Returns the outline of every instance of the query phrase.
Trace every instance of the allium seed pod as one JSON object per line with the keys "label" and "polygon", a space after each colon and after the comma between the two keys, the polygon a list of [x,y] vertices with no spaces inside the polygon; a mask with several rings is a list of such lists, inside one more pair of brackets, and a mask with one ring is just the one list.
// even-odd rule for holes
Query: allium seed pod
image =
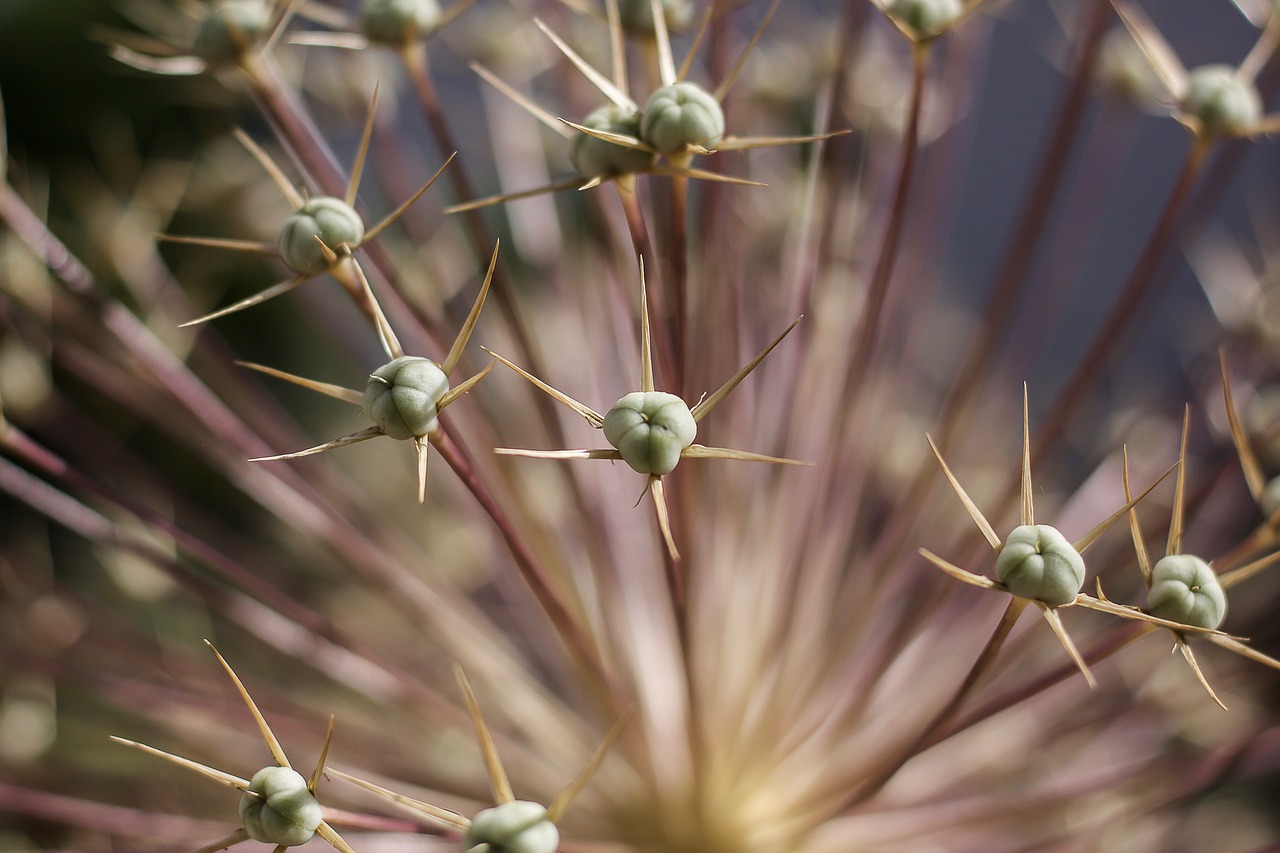
{"label": "allium seed pod", "polygon": [[289,268],[300,274],[312,274],[322,272],[329,265],[323,250],[317,239],[334,252],[360,243],[364,236],[364,225],[356,211],[340,199],[324,196],[307,200],[300,209],[289,215],[282,226],[279,244],[281,256]]}
{"label": "allium seed pod", "polygon": [[725,134],[725,121],[723,111],[714,97],[695,83],[684,81],[658,88],[650,97],[643,111],[640,127],[641,138],[652,147],[667,155],[683,150],[687,144],[713,148]]}
{"label": "allium seed pod", "polygon": [[[570,154],[571,161],[580,174],[586,178],[606,177],[643,171],[651,166],[656,158],[652,153],[620,146],[581,132],[574,140]],[[640,137],[640,116],[616,105],[608,105],[592,111],[581,123],[590,129]]]}
{"label": "allium seed pod", "polygon": [[959,18],[963,11],[961,0],[894,0],[887,9],[919,37],[927,37],[934,36],[942,32]]}
{"label": "allium seed pod", "polygon": [[677,396],[663,392],[632,392],[618,400],[605,416],[603,428],[606,439],[622,456],[629,466],[639,473],[659,476],[667,474],[676,467],[682,450],[691,444],[696,436],[696,423],[686,403]]}
{"label": "allium seed pod", "polygon": [[308,789],[306,780],[294,770],[278,766],[271,766],[262,769],[253,776],[249,786],[239,805],[240,818],[250,837],[256,841],[289,847],[305,844],[312,838],[323,819],[323,808]]}
{"label": "allium seed pod", "polygon": [[192,46],[192,53],[201,58],[210,66],[217,66],[237,60],[251,47],[267,36],[271,23],[269,9],[262,0],[228,0],[213,7],[201,23]]}
{"label": "allium seed pod", "polygon": [[556,853],[560,837],[557,827],[547,817],[547,808],[534,802],[515,800],[482,811],[474,816],[463,842],[463,853],[468,853],[481,845],[488,844],[488,853]]}
{"label": "allium seed pod", "polygon": [[1260,121],[1263,110],[1261,98],[1256,88],[1251,82],[1241,79],[1236,69],[1225,65],[1210,65],[1193,70],[1189,75],[1187,90],[1180,103],[1181,111],[1198,119],[1204,133],[1212,136],[1246,134]]}
{"label": "allium seed pod", "polygon": [[1163,557],[1152,567],[1151,582],[1146,601],[1146,610],[1153,616],[1200,628],[1215,629],[1222,623],[1226,613],[1226,596],[1212,568],[1202,559],[1193,555],[1179,554]]}
{"label": "allium seed pod", "polygon": [[[654,22],[650,0],[620,0],[618,5],[620,22],[624,30],[631,35],[652,38],[654,34]],[[694,6],[690,0],[662,0],[660,4],[667,29],[671,32],[680,32],[690,27],[694,20]]]}
{"label": "allium seed pod", "polygon": [[1024,598],[1037,600],[1052,607],[1062,606],[1072,602],[1083,586],[1085,575],[1083,558],[1075,548],[1056,528],[1046,525],[1023,525],[1015,528],[1007,537],[996,561],[997,579],[1014,594]]}
{"label": "allium seed pod", "polygon": [[438,364],[426,358],[413,356],[401,356],[374,371],[366,386],[363,397],[363,409],[366,415],[390,437],[401,440],[428,435],[437,426],[437,403],[449,388],[448,379]]}
{"label": "allium seed pod", "polygon": [[412,44],[434,33],[440,23],[441,9],[437,0],[365,0],[361,10],[360,27],[362,32],[370,41],[399,48]]}

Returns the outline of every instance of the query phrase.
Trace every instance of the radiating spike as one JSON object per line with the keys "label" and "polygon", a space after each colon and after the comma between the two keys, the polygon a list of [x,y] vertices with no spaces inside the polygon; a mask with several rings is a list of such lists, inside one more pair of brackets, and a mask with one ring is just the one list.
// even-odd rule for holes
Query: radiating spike
{"label": "radiating spike", "polygon": [[672,533],[669,513],[661,478],[657,476],[649,476],[649,490],[653,499],[659,528],[669,554],[673,562],[679,563],[681,558]]}
{"label": "radiating spike", "polygon": [[1097,683],[1091,671],[1066,631],[1056,610],[1040,602],[1033,602],[1042,613],[1053,631],[1079,669],[1091,688],[1096,688]]}
{"label": "radiating spike", "polygon": [[1123,460],[1123,482],[1126,501],[1130,506],[1127,514],[1136,557],[1145,584],[1149,589],[1151,581],[1151,563],[1134,506],[1130,488],[1127,446],[1122,450]]}
{"label": "radiating spike", "polygon": [[1261,505],[1265,486],[1265,479],[1260,465],[1251,447],[1246,434],[1239,420],[1237,411],[1233,399],[1225,350],[1219,349],[1220,369],[1223,387],[1225,407],[1232,439],[1238,455],[1247,486],[1256,504]]}
{"label": "radiating spike", "polygon": [[363,396],[362,392],[331,384],[300,377],[277,369],[253,363],[242,361],[235,361],[237,365],[280,379],[359,407],[363,404]]}
{"label": "radiating spike", "polygon": [[455,676],[462,690],[477,736],[495,800],[496,805],[502,805],[515,799],[511,786],[498,754],[490,732],[485,722],[471,687],[460,665],[454,664]]}
{"label": "radiating spike", "polygon": [[714,393],[700,401],[690,410],[695,421],[699,421],[707,415],[744,379],[753,371],[774,348],[793,330],[804,316],[800,315],[776,338]]}
{"label": "radiating spike", "polygon": [[212,780],[222,784],[242,791],[248,787],[249,781],[225,772],[180,756],[134,741],[112,735],[110,739],[115,742],[164,759],[194,771]]}
{"label": "radiating spike", "polygon": [[236,127],[232,132],[234,137],[250,154],[260,165],[280,190],[290,205],[295,209],[301,208],[304,204],[305,200],[294,184],[288,180],[284,173],[271,157],[245,131]]}
{"label": "radiating spike", "polygon": [[457,812],[430,804],[398,793],[338,770],[330,769],[330,774],[412,810],[417,813],[450,829],[465,831],[471,823],[466,817]]}
{"label": "radiating spike", "polygon": [[645,174],[648,174],[695,179],[741,186],[767,187],[767,183],[712,172],[702,169],[657,165],[645,170]]}
{"label": "radiating spike", "polygon": [[559,117],[558,121],[579,132],[621,147],[651,153],[657,153],[655,149],[633,136],[591,128]]}
{"label": "radiating spike", "polygon": [[659,68],[659,77],[662,85],[671,85],[677,82],[677,77],[671,45],[670,38],[660,0],[649,0],[654,24],[654,32]]}
{"label": "radiating spike", "polygon": [[999,590],[1004,589],[1001,585],[984,576],[971,573],[940,557],[927,549],[922,548],[918,550],[920,555],[937,567],[954,578],[968,584],[987,590]]}
{"label": "radiating spike", "polygon": [[1177,645],[1200,683],[1216,704],[1224,711],[1229,710],[1225,703],[1220,699],[1207,680],[1199,665],[1189,644],[1179,636]]}
{"label": "radiating spike", "polygon": [[194,76],[204,73],[207,69],[207,63],[195,56],[154,56],[134,50],[123,45],[116,44],[110,47],[109,54],[115,60],[134,69],[148,73],[169,76]]}
{"label": "radiating spike", "polygon": [[250,458],[249,462],[264,462],[288,460],[314,455],[345,446],[385,435],[381,427],[371,426],[351,434],[299,451],[269,456]]}
{"label": "radiating spike", "polygon": [[774,0],[753,36],[740,55],[728,74],[717,87],[713,94],[716,102],[722,102],[738,78],[747,59],[758,44],[780,5],[781,0]]}
{"label": "radiating spike", "polygon": [[687,78],[693,61],[706,37],[715,14],[715,3],[710,3],[703,14],[689,50],[677,73],[677,81],[682,81]]}
{"label": "radiating spike", "polygon": [[200,324],[232,314],[256,305],[286,293],[312,278],[308,275],[300,275],[285,281],[281,282],[254,295],[226,307],[181,324],[179,328],[185,328]]}
{"label": "radiating spike", "polygon": [[568,139],[572,139],[574,135],[555,115],[535,103],[518,90],[508,84],[480,63],[474,61],[470,63],[471,69],[492,86],[527,112],[558,134]]}
{"label": "radiating spike", "polygon": [[491,196],[458,204],[445,208],[444,213],[449,214],[459,213],[504,203],[567,190],[575,190],[583,187],[587,180],[579,176],[531,189]]}
{"label": "radiating spike", "polygon": [[577,401],[534,376],[498,354],[486,348],[482,347],[484,351],[522,376],[527,380],[587,420],[592,427],[599,428],[603,427],[604,417],[589,407]]}
{"label": "radiating spike", "polygon": [[1129,512],[1129,510],[1149,494],[1171,473],[1181,465],[1175,463],[1144,491],[1139,495],[1114,512],[1073,544],[1077,551],[1082,553],[1093,545],[1112,526]]}
{"label": "radiating spike", "polygon": [[405,354],[403,347],[376,297],[373,293],[368,280],[361,266],[354,258],[349,256],[347,262],[333,272],[345,275],[348,269],[354,270],[358,286],[373,317],[376,331],[385,353],[393,360]]}
{"label": "radiating spike", "polygon": [[495,245],[488,268],[478,295],[445,360],[441,366],[445,375],[449,376],[457,365],[477,323],[489,291],[495,269],[499,251],[500,240]]}
{"label": "radiating spike", "polygon": [[1184,418],[1182,428],[1178,461],[1178,470],[1176,478],[1171,521],[1165,555],[1181,554],[1184,515],[1186,464],[1186,456],[1190,414],[1190,408],[1187,404],[1184,409]]}
{"label": "radiating spike", "polygon": [[931,436],[926,434],[926,438],[943,471],[944,475],[968,512],[993,549],[998,552],[1001,548],[1003,543],[990,523],[981,512],[961,485],[943,458],[937,446]]}
{"label": "radiating spike", "polygon": [[1113,0],[1113,5],[1121,19],[1154,69],[1169,94],[1179,100],[1185,95],[1188,82],[1188,72],[1156,27],[1141,9],[1123,0]]}
{"label": "radiating spike", "polygon": [[1220,584],[1225,590],[1253,576],[1263,570],[1280,561],[1280,550],[1241,566],[1222,573],[1218,578]]}
{"label": "radiating spike", "polygon": [[331,714],[329,720],[324,742],[314,770],[307,784],[308,791],[314,796],[324,771],[334,732],[335,715]]}
{"label": "radiating spike", "polygon": [[726,137],[715,144],[716,151],[747,150],[823,141],[850,133],[849,129],[845,129],[820,134],[793,136],[732,137]]}
{"label": "radiating spike", "polygon": [[632,710],[627,708],[608,733],[583,769],[568,785],[555,795],[547,809],[547,819],[554,823],[558,823],[572,801],[594,774],[633,716]]}
{"label": "radiating spike", "polygon": [[481,371],[458,385],[452,387],[442,395],[435,405],[438,413],[467,393],[493,369],[494,362],[490,361]]}
{"label": "radiating spike", "polygon": [[268,35],[257,48],[256,53],[260,55],[267,55],[274,51],[294,14],[297,10],[306,0],[284,0],[283,3],[275,3],[279,8],[278,15]]}
{"label": "radiating spike", "polygon": [[417,465],[418,499],[419,504],[425,503],[425,499],[429,451],[429,446],[425,438],[421,436],[415,436],[414,441]]}
{"label": "radiating spike", "polygon": [[230,665],[209,641],[205,639],[205,643],[212,652],[230,677],[258,726],[272,756],[279,766],[287,768],[292,768],[279,742],[247,690]]}
{"label": "radiating spike", "polygon": [[613,449],[581,449],[559,450],[534,450],[515,448],[500,448],[493,449],[497,455],[519,456],[529,458],[568,460],[585,459],[600,459],[616,461],[622,459],[621,453]]}
{"label": "radiating spike", "polygon": [[1021,525],[1034,525],[1034,502],[1033,487],[1031,475],[1031,463],[1028,392],[1027,385],[1024,381],[1023,392],[1022,421],[1022,463],[1021,486]]}
{"label": "radiating spike", "polygon": [[589,81],[607,98],[615,104],[633,113],[639,111],[639,107],[634,100],[588,63],[557,35],[539,18],[535,17],[533,22]]}
{"label": "radiating spike", "polygon": [[646,392],[651,392],[655,390],[652,354],[652,342],[649,307],[647,297],[646,277],[643,257],[639,257],[639,263],[641,298],[641,391]]}
{"label": "radiating spike", "polygon": [[383,231],[397,220],[432,187],[456,156],[456,152],[452,152],[427,182],[386,217],[371,228],[367,230],[362,240],[361,245],[367,244],[380,235]]}
{"label": "radiating spike", "polygon": [[322,820],[317,828],[316,833],[341,853],[355,853],[355,851],[327,821]]}
{"label": "radiating spike", "polygon": [[257,241],[162,234],[154,234],[156,241],[187,245],[191,245],[251,253],[267,256],[278,256],[279,252],[276,244]]}
{"label": "radiating spike", "polygon": [[618,6],[618,0],[605,0],[606,20],[609,32],[610,50],[612,69],[612,82],[619,91],[627,92],[629,88],[627,76],[627,67],[624,38]]}
{"label": "radiating spike", "polygon": [[344,197],[345,203],[349,206],[354,206],[370,146],[372,134],[376,118],[379,93],[379,83],[375,82],[368,109],[365,123],[362,132]]}
{"label": "radiating spike", "polygon": [[812,462],[781,457],[777,457],[746,451],[717,447],[710,447],[697,444],[692,444],[684,449],[681,454],[682,458],[714,458],[754,462],[781,464],[797,466],[813,466]]}
{"label": "radiating spike", "polygon": [[1208,635],[1208,639],[1221,647],[1234,652],[1254,661],[1280,671],[1280,661],[1265,654],[1249,647],[1236,638],[1216,633]]}
{"label": "radiating spike", "polygon": [[1211,637],[1216,636],[1229,636],[1218,630],[1202,628],[1168,620],[1153,616],[1134,606],[1121,605],[1102,598],[1094,598],[1081,593],[1076,596],[1075,604],[1092,610],[1127,619],[1141,622],[1153,627],[1162,627],[1180,634]]}
{"label": "radiating spike", "polygon": [[1280,13],[1273,2],[1271,13],[1259,38],[1239,65],[1237,73],[1240,79],[1250,84],[1254,82],[1259,72],[1275,54],[1280,42]]}
{"label": "radiating spike", "polygon": [[213,853],[224,850],[241,843],[249,838],[248,832],[245,828],[241,827],[223,838],[217,841],[191,852],[194,853]]}

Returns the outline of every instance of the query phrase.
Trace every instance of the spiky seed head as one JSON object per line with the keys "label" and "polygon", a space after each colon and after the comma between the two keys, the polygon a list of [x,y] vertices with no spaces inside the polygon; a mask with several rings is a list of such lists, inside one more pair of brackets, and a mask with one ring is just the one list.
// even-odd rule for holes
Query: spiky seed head
{"label": "spiky seed head", "polygon": [[[650,0],[619,0],[618,6],[620,23],[628,34],[643,38],[654,38],[654,21]],[[695,9],[691,0],[660,0],[665,24],[669,32],[680,32],[690,28],[695,18]]]}
{"label": "spiky seed head", "polygon": [[480,812],[473,817],[462,846],[463,853],[468,853],[483,844],[488,844],[488,853],[556,853],[559,841],[559,831],[548,818],[546,808],[539,804],[528,801],[514,800]]}
{"label": "spiky seed head", "polygon": [[361,8],[360,27],[362,33],[372,42],[398,48],[411,45],[433,34],[439,26],[442,14],[438,0],[365,0]]}
{"label": "spiky seed head", "polygon": [[688,144],[713,149],[725,133],[725,120],[722,108],[715,98],[698,84],[686,81],[673,84],[661,87],[651,95],[643,111],[640,126],[641,139],[655,149],[665,154],[671,154],[682,151]]}
{"label": "spiky seed head", "polygon": [[1188,553],[1165,556],[1152,567],[1151,582],[1146,601],[1146,609],[1150,614],[1167,620],[1205,629],[1216,629],[1225,617],[1227,604],[1225,594],[1215,572],[1203,559]]}
{"label": "spiky seed head", "polygon": [[1225,65],[1211,65],[1195,69],[1189,74],[1186,92],[1180,103],[1181,111],[1197,120],[1203,133],[1209,136],[1230,136],[1247,134],[1260,120],[1263,110],[1262,100],[1254,84],[1241,78],[1236,68]]}
{"label": "spiky seed head", "polygon": [[298,846],[306,843],[312,838],[323,819],[323,811],[320,804],[308,789],[306,780],[294,770],[278,766],[269,766],[258,771],[251,779],[249,786],[239,805],[239,812],[242,823],[251,838],[264,843],[287,846]]}
{"label": "spiky seed head", "polygon": [[1082,557],[1072,544],[1054,527],[1047,525],[1020,525],[1008,535],[996,560],[997,579],[1015,595],[1039,601],[1052,607],[1062,606],[1072,602],[1083,586],[1085,575],[1085,565]]}
{"label": "spiky seed head", "polygon": [[[656,157],[650,152],[620,146],[581,132],[574,140],[570,154],[571,162],[584,178],[606,177],[639,172],[652,166]],[[582,120],[581,124],[592,129],[636,137],[640,137],[640,115],[615,105],[607,105],[593,111]]]}
{"label": "spiky seed head", "polygon": [[208,14],[201,22],[192,46],[193,54],[202,59],[210,66],[215,67],[237,60],[268,35],[271,24],[271,15],[266,3],[261,0],[224,0],[211,8]]}
{"label": "spiky seed head", "polygon": [[661,476],[673,470],[679,461],[682,451],[692,443],[696,436],[696,423],[687,404],[681,398],[669,393],[653,391],[630,393],[618,400],[605,416],[603,428],[606,439],[622,456],[624,461],[638,473]]}
{"label": "spiky seed head", "polygon": [[366,415],[390,437],[401,440],[428,435],[437,427],[438,402],[449,388],[449,382],[440,365],[426,358],[414,356],[401,356],[374,371],[366,386],[363,397],[363,409]]}
{"label": "spiky seed head", "polygon": [[919,38],[930,38],[943,32],[961,16],[964,7],[961,0],[893,0],[888,7],[888,11]]}
{"label": "spiky seed head", "polygon": [[326,196],[320,196],[308,200],[296,211],[288,216],[282,226],[279,243],[280,254],[288,267],[300,274],[308,275],[321,272],[328,267],[329,262],[322,245],[340,254],[359,244],[364,237],[364,225],[356,211],[342,200]]}

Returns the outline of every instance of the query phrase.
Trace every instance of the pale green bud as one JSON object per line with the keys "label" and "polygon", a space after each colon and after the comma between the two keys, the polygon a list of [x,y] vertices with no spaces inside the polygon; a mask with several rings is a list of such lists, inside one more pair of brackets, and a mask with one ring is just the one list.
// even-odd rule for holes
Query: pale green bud
{"label": "pale green bud", "polygon": [[441,9],[437,0],[366,0],[361,8],[360,31],[372,42],[398,47],[410,45],[434,33],[440,23]]}
{"label": "pale green bud", "polygon": [[1181,111],[1197,119],[1204,133],[1210,136],[1246,134],[1259,123],[1263,110],[1261,98],[1254,84],[1241,78],[1236,69],[1225,65],[1211,65],[1195,69],[1189,74],[1187,90],[1180,103]]}
{"label": "pale green bud", "polygon": [[449,388],[449,382],[439,364],[422,357],[402,356],[375,370],[366,386],[363,397],[363,409],[366,415],[390,437],[400,440],[429,435],[437,426],[437,406],[440,399]]}
{"label": "pale green bud", "polygon": [[463,842],[462,853],[468,853],[483,844],[488,844],[488,853],[555,853],[559,843],[559,831],[547,816],[547,810],[542,805],[527,801],[514,800],[482,811],[474,816]]}
{"label": "pale green bud", "polygon": [[268,34],[271,24],[270,10],[262,0],[225,0],[212,8],[200,24],[192,48],[192,53],[214,67],[237,60]]}
{"label": "pale green bud", "polygon": [[[643,171],[652,166],[656,157],[650,152],[627,148],[586,134],[582,132],[574,139],[570,154],[571,162],[582,176],[588,178],[606,177]],[[580,124],[591,129],[621,134],[639,138],[640,130],[639,115],[614,105],[607,105],[591,112]]]}
{"label": "pale green bud", "polygon": [[641,138],[650,146],[664,154],[671,154],[683,150],[687,144],[713,149],[725,133],[725,119],[720,105],[712,95],[695,83],[685,81],[659,88],[650,97],[643,111],[640,126]]}
{"label": "pale green bud", "polygon": [[280,253],[286,265],[297,273],[310,275],[321,272],[329,266],[320,243],[339,254],[360,243],[364,236],[364,225],[355,210],[340,199],[324,196],[309,199],[300,209],[288,216],[281,228],[279,244]]}
{"label": "pale green bud", "polygon": [[963,11],[961,0],[893,0],[888,7],[890,13],[922,39],[935,36],[944,31],[959,18]]}
{"label": "pale green bud", "polygon": [[1151,582],[1146,601],[1146,611],[1156,617],[1200,628],[1215,629],[1222,623],[1226,613],[1226,596],[1212,568],[1202,559],[1192,555],[1181,554],[1165,556],[1152,567]]}
{"label": "pale green bud", "polygon": [[[654,21],[650,0],[619,0],[618,8],[620,21],[623,29],[631,35],[652,38],[654,34]],[[678,32],[688,29],[694,21],[694,6],[690,0],[661,0],[660,5],[668,32]]]}
{"label": "pale green bud", "polygon": [[1085,566],[1082,557],[1074,547],[1056,528],[1046,525],[1022,525],[1014,529],[1006,539],[996,561],[996,577],[1013,594],[1055,607],[1071,603],[1082,588],[1085,576]]}
{"label": "pale green bud", "polygon": [[240,818],[250,837],[261,842],[289,847],[305,844],[312,838],[323,819],[323,808],[308,789],[306,780],[294,770],[276,765],[261,769],[253,776],[248,788],[239,805]]}
{"label": "pale green bud", "polygon": [[603,428],[606,439],[620,453],[627,464],[639,473],[659,476],[667,474],[676,467],[682,450],[693,443],[697,428],[689,408],[679,397],[668,393],[655,391],[651,392],[634,392],[619,399],[605,416]]}

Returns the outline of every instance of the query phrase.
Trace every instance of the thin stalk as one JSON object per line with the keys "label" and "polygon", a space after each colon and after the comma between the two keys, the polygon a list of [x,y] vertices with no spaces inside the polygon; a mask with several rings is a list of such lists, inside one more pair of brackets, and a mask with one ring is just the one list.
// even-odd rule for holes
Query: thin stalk
{"label": "thin stalk", "polygon": [[[676,176],[671,179],[669,283],[667,290],[672,311],[669,335],[673,343],[674,357],[675,395],[683,397],[687,368],[686,340],[689,305],[688,282],[688,178]],[[692,160],[692,154],[683,153],[670,157],[672,166],[678,169],[688,168]]]}

